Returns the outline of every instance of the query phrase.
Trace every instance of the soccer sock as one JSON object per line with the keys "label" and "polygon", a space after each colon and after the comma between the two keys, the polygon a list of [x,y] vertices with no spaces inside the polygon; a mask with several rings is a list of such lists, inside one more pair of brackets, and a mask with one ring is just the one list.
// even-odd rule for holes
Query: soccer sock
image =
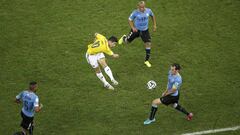
{"label": "soccer sock", "polygon": [[26,135],[25,132],[21,131],[19,135]]}
{"label": "soccer sock", "polygon": [[32,123],[29,129],[29,135],[33,135],[33,133],[34,125]]}
{"label": "soccer sock", "polygon": [[152,120],[155,118],[155,114],[156,114],[158,108],[157,105],[152,105],[151,109],[151,113],[150,114],[149,119]]}
{"label": "soccer sock", "polygon": [[148,61],[150,57],[151,48],[146,48],[145,51],[146,49],[146,54],[145,61]]}
{"label": "soccer sock", "polygon": [[189,113],[185,110],[186,109],[182,107],[178,104],[175,108],[177,110],[187,115],[189,115]]}
{"label": "soccer sock", "polygon": [[105,84],[103,85],[107,84],[108,84],[108,83],[102,73],[100,72],[101,73],[96,73],[97,77]]}
{"label": "soccer sock", "polygon": [[111,80],[115,80],[112,74],[112,71],[111,70],[108,66],[104,68],[105,73],[108,75]]}

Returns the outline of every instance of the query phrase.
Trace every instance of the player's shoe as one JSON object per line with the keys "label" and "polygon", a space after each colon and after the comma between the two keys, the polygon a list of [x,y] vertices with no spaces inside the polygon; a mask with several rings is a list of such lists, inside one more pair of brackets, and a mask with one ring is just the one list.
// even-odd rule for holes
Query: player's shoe
{"label": "player's shoe", "polygon": [[144,63],[147,67],[151,67],[151,65],[149,61],[145,61]]}
{"label": "player's shoe", "polygon": [[126,37],[126,35],[124,35],[119,39],[118,44],[121,44],[119,45],[123,44],[124,40]]}
{"label": "player's shoe", "polygon": [[113,85],[118,85],[119,83],[115,80],[111,80]]}
{"label": "player's shoe", "polygon": [[193,113],[189,113],[189,116],[188,114],[186,118],[188,121],[192,120],[193,116]]}
{"label": "player's shoe", "polygon": [[155,122],[155,118],[152,120],[148,119],[144,121],[144,125],[148,125],[152,123],[153,122]]}
{"label": "player's shoe", "polygon": [[108,83],[104,85],[104,87],[110,90],[114,90],[114,87],[112,86]]}

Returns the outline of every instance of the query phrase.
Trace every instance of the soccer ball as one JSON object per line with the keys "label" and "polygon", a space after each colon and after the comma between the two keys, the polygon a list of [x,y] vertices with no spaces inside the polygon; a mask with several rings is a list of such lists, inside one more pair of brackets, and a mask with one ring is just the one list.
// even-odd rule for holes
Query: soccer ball
{"label": "soccer ball", "polygon": [[147,88],[150,90],[154,89],[154,87],[155,89],[157,85],[155,81],[151,80],[147,82]]}

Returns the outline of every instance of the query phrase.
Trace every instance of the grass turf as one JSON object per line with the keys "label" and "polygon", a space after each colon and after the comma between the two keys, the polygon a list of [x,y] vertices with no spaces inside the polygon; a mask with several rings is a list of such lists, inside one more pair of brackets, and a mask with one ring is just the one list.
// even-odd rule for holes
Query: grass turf
{"label": "grass turf", "polygon": [[[127,21],[129,15],[136,6],[137,0],[126,1],[108,0],[103,1],[97,0],[74,0],[70,1],[24,0],[20,1],[14,0],[1,0],[0,5],[0,24],[1,28],[0,45],[0,105],[1,123],[0,134],[11,134],[19,129],[20,117],[19,113],[21,106],[13,104],[14,96],[27,87],[27,83],[33,79],[39,82],[38,94],[44,106],[43,111],[35,116],[36,127],[34,132],[39,135],[46,134],[50,135],[61,134],[76,135],[80,134],[87,135],[108,135],[112,134],[117,135],[147,135],[161,134],[168,135],[235,126],[240,124],[240,109],[239,74],[240,52],[239,45],[240,19],[239,0],[187,0],[177,1],[173,0],[147,1],[147,7],[151,8],[157,17],[157,32],[152,32],[150,23],[150,32],[152,36],[152,54],[151,58],[152,68],[146,68],[143,64],[145,53],[143,44],[139,38],[127,46],[119,46],[112,50],[120,54],[120,58],[115,60],[108,57],[108,63],[120,84],[114,92],[104,89],[85,59],[86,45],[92,42],[94,33],[98,32],[108,36],[115,35],[119,37],[129,32]],[[151,100],[160,96],[166,86],[169,65],[174,62],[179,62],[183,68],[181,73],[184,82],[181,91],[181,104],[188,110],[193,112],[195,116],[193,121],[187,122],[183,115],[170,108],[163,106],[159,107],[156,117],[157,121],[149,126],[143,126],[143,122],[149,115]],[[151,79],[155,80],[158,85],[156,91],[146,91],[146,82]],[[239,134],[238,130],[227,134]]]}

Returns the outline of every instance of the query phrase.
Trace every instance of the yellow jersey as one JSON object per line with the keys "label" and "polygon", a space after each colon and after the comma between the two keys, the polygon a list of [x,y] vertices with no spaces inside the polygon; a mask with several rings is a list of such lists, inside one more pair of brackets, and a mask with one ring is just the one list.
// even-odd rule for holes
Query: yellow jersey
{"label": "yellow jersey", "polygon": [[104,36],[100,34],[96,34],[96,38],[94,42],[94,43],[88,45],[88,47],[87,54],[92,55],[99,53],[103,53],[102,52],[107,54],[109,55],[113,55],[113,53],[111,49],[110,49],[108,45],[108,41],[105,36]]}

